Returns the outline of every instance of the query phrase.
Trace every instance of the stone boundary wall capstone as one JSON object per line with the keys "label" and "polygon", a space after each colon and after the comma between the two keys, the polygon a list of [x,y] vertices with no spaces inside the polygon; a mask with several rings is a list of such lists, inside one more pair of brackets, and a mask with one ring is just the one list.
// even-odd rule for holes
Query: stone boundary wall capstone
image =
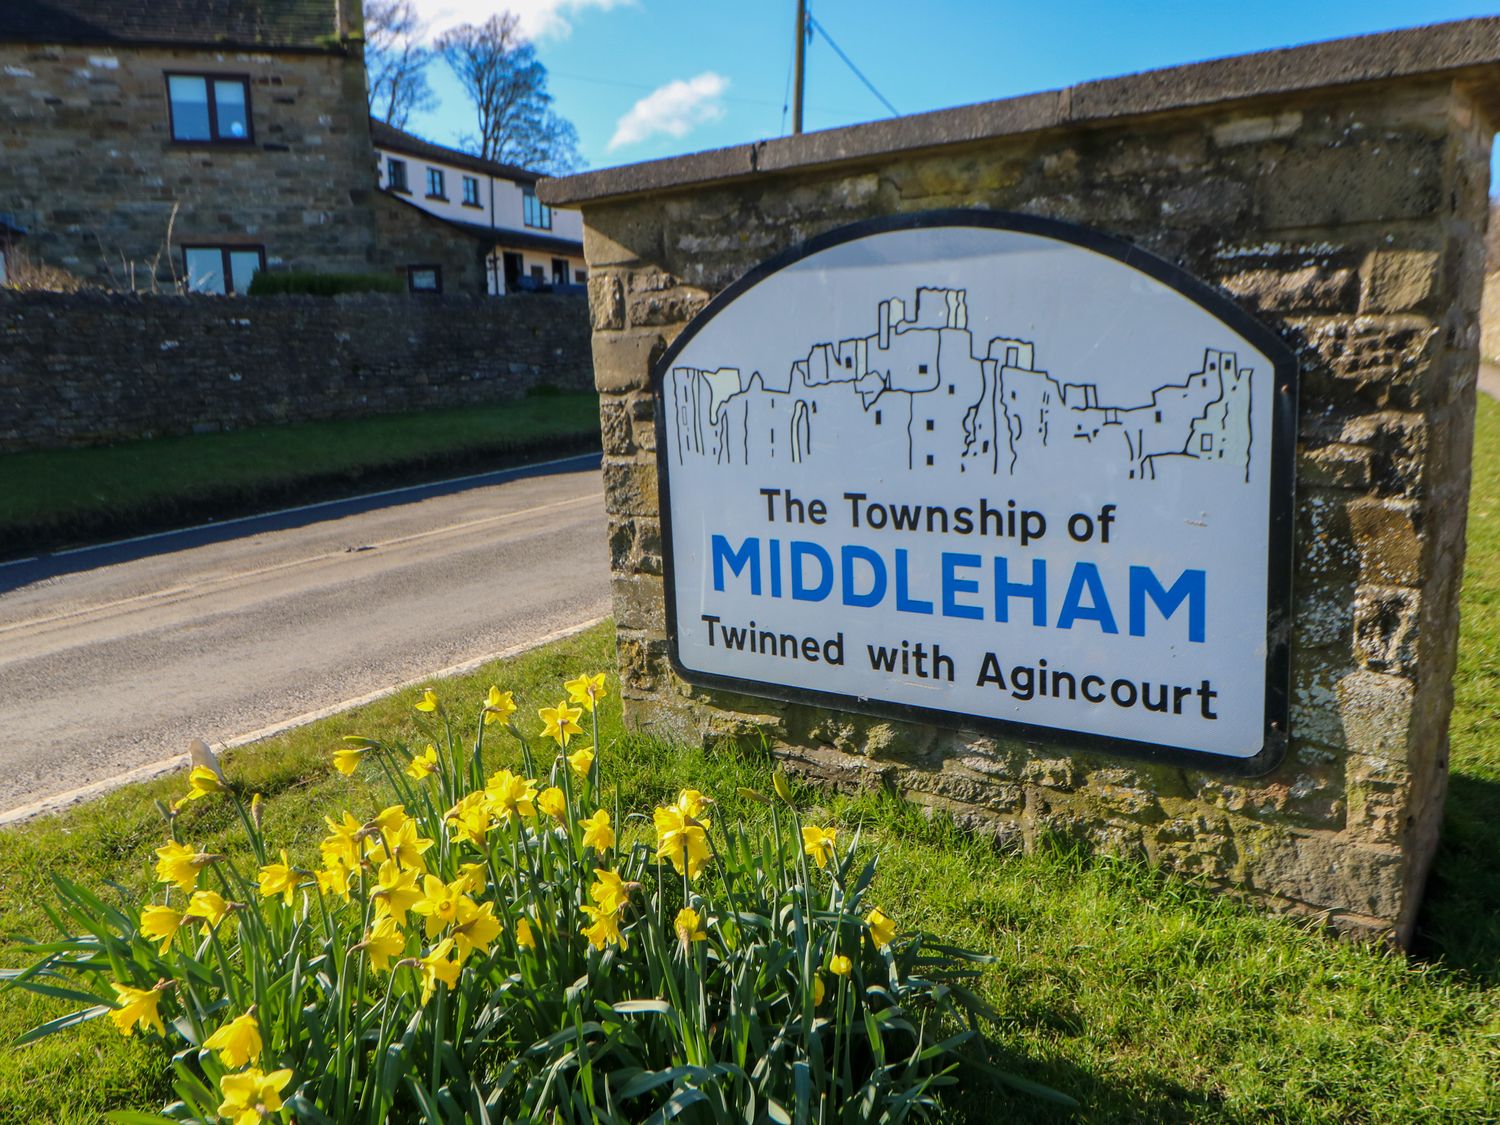
{"label": "stone boundary wall capstone", "polygon": [[203,296],[0,292],[0,451],[128,440],[145,437],[476,404],[515,398],[542,384],[565,390],[591,390],[588,319],[582,298],[549,294],[502,299],[379,295],[283,296],[230,299]]}
{"label": "stone boundary wall capstone", "polygon": [[[979,106],[543,182],[544,199],[584,208],[596,384],[600,390],[620,672],[628,722],[644,729],[691,740],[768,739],[790,766],[843,786],[890,786],[1018,848],[1055,834],[1149,860],[1247,894],[1268,908],[1320,915],[1347,929],[1409,940],[1442,818],[1470,468],[1490,148],[1500,76],[1500,20],[1480,20],[1192,66]],[[903,723],[694,687],[678,678],[667,658],[651,373],[654,361],[705,303],[757,264],[815,235],[861,219],[945,208],[992,209],[1067,220],[1137,244],[1214,286],[1289,342],[1300,360],[1290,751],[1269,775],[1248,779],[943,727]]]}

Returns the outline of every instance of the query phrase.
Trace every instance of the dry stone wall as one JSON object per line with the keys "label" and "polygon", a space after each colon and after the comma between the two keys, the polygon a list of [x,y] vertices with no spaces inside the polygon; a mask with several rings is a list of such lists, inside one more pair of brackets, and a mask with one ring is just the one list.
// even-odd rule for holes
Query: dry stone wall
{"label": "dry stone wall", "polygon": [[233,298],[201,296],[150,296],[88,292],[65,294],[0,292],[0,451],[86,443],[483,403],[519,397],[538,385],[582,391],[590,387],[588,325],[584,302],[578,297],[542,295],[502,299],[371,295]]}
{"label": "dry stone wall", "polygon": [[[1150,860],[1247,893],[1271,909],[1324,914],[1342,927],[1409,938],[1442,815],[1471,448],[1491,133],[1469,85],[1441,74],[1240,99],[1182,98],[1147,75],[1121,101],[1154,99],[1152,113],[1123,118],[1102,109],[1086,127],[1028,127],[1029,99],[997,104],[986,137],[981,109],[929,115],[928,137],[977,132],[981,138],[874,152],[858,129],[760,146],[746,158],[728,151],[554,184],[551,199],[584,206],[596,383],[602,396],[606,486],[621,678],[629,720],[640,728],[695,740],[768,738],[794,767],[842,786],[890,785],[1016,847],[1030,847],[1051,833]],[[1246,780],[1094,753],[701,690],[680,681],[667,663],[651,365],[706,301],[758,263],[816,234],[867,217],[942,208],[996,209],[1069,220],[1133,242],[1219,288],[1292,344],[1300,364],[1291,751],[1270,775]]]}

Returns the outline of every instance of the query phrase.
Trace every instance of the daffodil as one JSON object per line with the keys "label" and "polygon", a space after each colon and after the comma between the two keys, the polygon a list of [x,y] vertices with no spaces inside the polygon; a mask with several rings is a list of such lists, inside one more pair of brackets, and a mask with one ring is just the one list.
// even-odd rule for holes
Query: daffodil
{"label": "daffodil", "polygon": [[189,792],[184,796],[184,801],[191,801],[207,796],[219,794],[226,791],[226,787],[217,772],[208,766],[194,766],[189,773]]}
{"label": "daffodil", "polygon": [[688,816],[675,805],[654,809],[653,818],[658,837],[657,858],[669,860],[679,874],[686,874],[689,879],[695,878],[710,855],[706,829],[710,826],[709,822]]}
{"label": "daffodil", "polygon": [[896,925],[893,919],[884,914],[879,908],[874,908],[864,919],[870,929],[870,935],[877,949],[884,949],[894,939],[896,932]]}
{"label": "daffodil", "polygon": [[259,1056],[262,1048],[262,1041],[257,1022],[253,1012],[248,1012],[221,1026],[202,1043],[204,1048],[217,1051],[227,1067],[238,1069]]}
{"label": "daffodil", "polygon": [[605,675],[601,673],[595,675],[583,674],[574,679],[563,683],[571,702],[579,704],[587,713],[593,713],[597,704],[607,693],[605,687]]}
{"label": "daffodil", "polygon": [[554,708],[540,708],[538,714],[545,724],[541,735],[554,739],[564,750],[572,736],[582,734],[582,728],[576,723],[583,713],[581,708],[570,707],[566,701],[562,701]]}
{"label": "daffodil", "polygon": [[332,758],[333,765],[343,776],[352,776],[356,770],[362,758],[367,751],[368,747],[343,747],[334,751]]}
{"label": "daffodil", "polygon": [[455,943],[456,958],[461,964],[474,952],[487,953],[502,930],[501,924],[494,916],[494,904],[490,902],[479,904],[465,897],[458,901],[458,919],[452,935]]}
{"label": "daffodil", "polygon": [[591,924],[581,929],[580,933],[588,939],[595,949],[602,950],[608,942],[623,947],[625,942],[619,926],[619,916],[614,913],[585,905],[580,908],[591,918]]}
{"label": "daffodil", "polygon": [[384,838],[383,850],[401,866],[418,870],[425,870],[425,862],[421,856],[435,844],[434,840],[419,835],[417,821],[408,819],[404,821],[397,832]]}
{"label": "daffodil", "polygon": [[455,879],[452,885],[467,894],[476,896],[485,890],[487,883],[487,874],[485,864],[481,862],[472,862],[459,865],[459,877]]}
{"label": "daffodil", "polygon": [[584,747],[566,756],[570,768],[575,775],[582,779],[588,778],[595,759],[594,747]]}
{"label": "daffodil", "polygon": [[422,698],[414,706],[416,710],[426,713],[431,713],[436,711],[439,706],[438,698],[433,690],[429,688],[424,690]]}
{"label": "daffodil", "polygon": [[428,744],[422,753],[412,756],[404,771],[407,776],[418,781],[424,780],[435,772],[437,768],[437,751],[434,745]]}
{"label": "daffodil", "polygon": [[711,800],[698,790],[689,788],[682,790],[673,805],[683,816],[694,818],[702,818]]}
{"label": "daffodil", "polygon": [[221,1078],[219,1084],[223,1100],[218,1109],[219,1116],[230,1119],[233,1125],[262,1125],[264,1119],[279,1114],[283,1105],[281,1094],[293,1077],[292,1069],[282,1069],[266,1074],[254,1066],[244,1071],[226,1073]]}
{"label": "daffodil", "polygon": [[426,919],[425,927],[428,938],[434,938],[443,930],[457,921],[459,901],[464,898],[463,892],[454,884],[447,884],[435,876],[428,875],[423,878],[423,895],[410,907],[414,912],[423,915]]}
{"label": "daffodil", "polygon": [[360,837],[364,827],[346,810],[342,816],[342,821],[336,822],[329,817],[324,818],[331,832],[321,841],[319,847],[325,865],[332,866],[336,863],[346,868],[357,868],[361,861]]}
{"label": "daffodil", "polygon": [[525,948],[535,950],[536,944],[532,926],[526,917],[517,919],[515,930],[515,938],[518,948]]}
{"label": "daffodil", "polygon": [[231,904],[215,891],[199,889],[193,892],[183,916],[184,921],[191,919],[200,921],[206,929],[211,929],[219,924],[232,908]]}
{"label": "daffodil", "polygon": [[281,862],[264,865],[259,869],[258,884],[261,895],[268,898],[280,894],[285,905],[291,905],[301,881],[301,875],[289,865],[287,850],[280,850]]}
{"label": "daffodil", "polygon": [[674,921],[674,928],[678,939],[684,946],[688,946],[692,943],[705,941],[707,936],[703,924],[703,920],[697,911],[689,907],[683,907],[677,914]]}
{"label": "daffodil", "polygon": [[630,889],[615,871],[597,868],[593,871],[597,881],[590,887],[590,899],[596,903],[600,910],[610,913],[618,913],[628,900]]}
{"label": "daffodil", "polygon": [[321,893],[336,896],[348,902],[350,898],[351,869],[338,862],[334,862],[324,866],[315,873],[318,887]]}
{"label": "daffodil", "polygon": [[449,954],[453,949],[455,944],[453,938],[446,938],[420,959],[423,992],[422,1003],[426,1004],[431,997],[439,981],[451,989],[456,985],[461,969],[461,962],[449,959]]}
{"label": "daffodil", "polygon": [[801,833],[805,854],[812,857],[820,870],[825,869],[829,860],[832,856],[837,830],[833,828],[823,828],[812,826],[803,826]]}
{"label": "daffodil", "polygon": [[814,992],[814,1007],[821,1006],[826,994],[826,985],[821,975],[815,973],[813,978]]}
{"label": "daffodil", "polygon": [[173,884],[185,892],[190,892],[195,888],[200,869],[220,858],[176,842],[171,842],[155,850],[158,857],[155,869],[159,881]]}
{"label": "daffodil", "polygon": [[613,847],[615,842],[615,834],[611,826],[611,818],[609,812],[600,808],[590,817],[580,821],[583,831],[582,841],[586,847],[590,847],[601,853]]}
{"label": "daffodil", "polygon": [[136,1027],[150,1027],[160,1034],[165,1034],[165,1029],[158,1010],[162,987],[144,990],[117,983],[111,982],[119,1006],[109,1012],[109,1016],[121,1034],[128,1037]]}
{"label": "daffodil", "polygon": [[251,821],[257,831],[261,831],[265,802],[263,796],[260,792],[256,792],[252,797],[249,808],[249,813]]}
{"label": "daffodil", "polygon": [[836,954],[831,959],[829,963],[829,968],[831,972],[838,976],[844,977],[849,975],[852,971],[852,963],[850,958],[842,954]]}
{"label": "daffodil", "polygon": [[366,829],[372,828],[376,830],[383,836],[389,837],[397,835],[405,823],[410,819],[405,812],[404,805],[396,804],[385,808],[374,817]]}
{"label": "daffodil", "polygon": [[404,924],[407,913],[417,901],[424,897],[416,885],[418,872],[408,869],[402,869],[394,860],[387,860],[379,867],[376,889],[370,896],[376,901],[377,916],[391,915],[399,924]]}
{"label": "daffodil", "polygon": [[485,791],[491,813],[497,818],[509,821],[535,817],[536,813],[534,803],[536,796],[535,781],[519,776],[504,768],[489,777]]}
{"label": "daffodil", "polygon": [[564,820],[566,815],[566,799],[562,789],[554,786],[541,791],[536,798],[535,804],[538,811],[544,815],[560,821]]}
{"label": "daffodil", "polygon": [[367,932],[361,945],[368,957],[371,967],[378,971],[388,971],[391,959],[399,957],[405,948],[406,940],[393,917],[386,915],[378,919],[372,928]]}
{"label": "daffodil", "polygon": [[483,720],[486,725],[497,723],[505,723],[517,708],[511,691],[500,691],[497,686],[491,685],[487,694],[485,705],[483,711]]}
{"label": "daffodil", "polygon": [[142,912],[139,929],[143,936],[160,942],[160,953],[165,954],[170,946],[181,924],[183,916],[181,912],[164,905],[154,905]]}
{"label": "daffodil", "polygon": [[486,835],[493,823],[488,796],[484,791],[478,791],[470,794],[457,803],[447,814],[445,820],[450,824],[450,835],[462,836],[478,847],[483,845]]}

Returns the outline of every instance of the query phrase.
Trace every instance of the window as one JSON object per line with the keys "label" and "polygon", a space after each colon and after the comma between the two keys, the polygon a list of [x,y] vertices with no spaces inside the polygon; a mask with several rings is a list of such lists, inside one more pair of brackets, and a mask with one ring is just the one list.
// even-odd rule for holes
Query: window
{"label": "window", "polygon": [[464,176],[462,182],[463,195],[462,200],[464,206],[475,207],[481,206],[479,198],[479,181],[477,177],[469,176]]}
{"label": "window", "polygon": [[414,265],[407,268],[409,291],[414,294],[421,294],[425,293],[436,294],[442,292],[442,286],[441,267],[437,265]]}
{"label": "window", "polygon": [[427,198],[446,199],[445,186],[445,179],[443,170],[429,167],[427,171]]}
{"label": "window", "polygon": [[387,157],[387,186],[390,190],[402,192],[409,191],[407,176],[407,162],[393,157]]}
{"label": "window", "polygon": [[0,286],[6,285],[8,279],[6,261],[6,256],[4,248],[0,246]]}
{"label": "window", "polygon": [[249,144],[252,140],[249,101],[249,82],[247,78],[210,75],[167,74],[170,131],[174,141]]}
{"label": "window", "polygon": [[569,276],[569,270],[567,261],[562,259],[552,259],[552,280],[554,285],[567,285]]}
{"label": "window", "polygon": [[544,285],[546,281],[544,268],[540,265],[533,265],[530,269],[530,275],[532,280],[538,285]]}
{"label": "window", "polygon": [[552,215],[551,208],[540,202],[536,196],[534,185],[527,185],[522,187],[523,195],[523,218],[525,226],[541,229],[552,229]]}
{"label": "window", "polygon": [[246,293],[256,272],[265,268],[264,248],[256,246],[185,246],[183,250],[186,282],[192,292],[226,295]]}
{"label": "window", "polygon": [[586,284],[587,278],[586,270],[574,270],[574,283],[578,285],[582,285]]}

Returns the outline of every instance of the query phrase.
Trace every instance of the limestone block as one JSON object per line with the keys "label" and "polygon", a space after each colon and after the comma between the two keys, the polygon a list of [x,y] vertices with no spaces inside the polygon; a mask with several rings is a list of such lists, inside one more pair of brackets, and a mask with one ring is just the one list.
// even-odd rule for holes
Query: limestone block
{"label": "limestone block", "polygon": [[657,512],[657,473],[655,464],[606,458],[602,466],[607,510],[613,515],[654,516]]}
{"label": "limestone block", "polygon": [[1393,673],[1409,677],[1415,676],[1422,596],[1417,590],[1397,587],[1361,586],[1355,604],[1355,645],[1357,657],[1364,666],[1372,671]]}
{"label": "limestone block", "polygon": [[1311,834],[1256,827],[1237,832],[1243,875],[1251,886],[1334,913],[1349,913],[1394,921],[1400,914],[1404,899],[1405,860],[1397,850],[1365,845],[1331,834]]}
{"label": "limestone block", "polygon": [[665,631],[663,579],[649,574],[617,575],[612,578],[613,606],[614,614],[618,628],[659,634]]}
{"label": "limestone block", "polygon": [[1350,751],[1379,762],[1402,760],[1410,753],[1414,712],[1415,685],[1409,680],[1398,676],[1362,670],[1350,673],[1339,681],[1337,692],[1340,722],[1344,732],[1344,741]]}
{"label": "limestone block", "polygon": [[1362,581],[1382,585],[1420,586],[1422,581],[1422,535],[1419,529],[1419,510],[1413,502],[1404,500],[1364,498],[1351,502],[1348,507],[1351,534],[1358,554]]}
{"label": "limestone block", "polygon": [[1362,277],[1361,312],[1386,312],[1429,311],[1438,292],[1440,255],[1436,251],[1420,250],[1390,250],[1374,252],[1368,256],[1361,271]]}
{"label": "limestone block", "polygon": [[603,450],[607,455],[628,456],[635,452],[635,444],[629,414],[629,406],[623,399],[606,397],[601,399],[600,408],[601,430]]}
{"label": "limestone block", "polygon": [[592,345],[595,386],[602,394],[649,389],[652,366],[665,350],[666,342],[661,333],[653,330],[629,330],[618,332],[595,332]]}
{"label": "limestone block", "polygon": [[1359,277],[1352,268],[1332,268],[1310,265],[1288,270],[1278,269],[1247,270],[1222,278],[1220,284],[1254,311],[1338,312],[1355,310],[1359,300]]}
{"label": "limestone block", "polygon": [[619,276],[595,273],[589,276],[587,285],[592,326],[595,331],[622,329],[625,325],[623,288]]}

